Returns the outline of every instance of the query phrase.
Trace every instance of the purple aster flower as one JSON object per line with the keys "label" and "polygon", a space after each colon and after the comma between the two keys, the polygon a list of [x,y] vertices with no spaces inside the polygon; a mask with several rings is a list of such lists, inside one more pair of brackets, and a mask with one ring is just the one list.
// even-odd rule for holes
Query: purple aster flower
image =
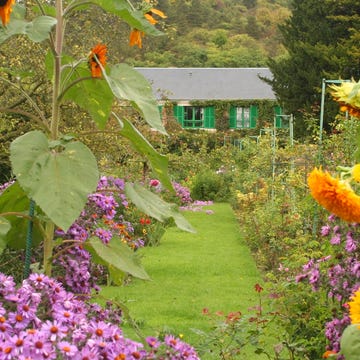
{"label": "purple aster flower", "polygon": [[78,348],[74,345],[66,341],[60,341],[57,345],[57,346],[61,353],[62,354],[66,356],[66,358],[71,358],[76,354],[78,353]]}
{"label": "purple aster flower", "polygon": [[100,239],[104,244],[108,244],[110,241],[112,237],[112,232],[108,230],[100,228],[97,228],[95,231],[95,235],[100,238]]}
{"label": "purple aster flower", "polygon": [[146,340],[147,344],[152,348],[153,348],[157,349],[160,345],[161,344],[160,342],[157,338],[153,337],[147,337]]}
{"label": "purple aster flower", "polygon": [[351,232],[347,232],[346,237],[345,250],[350,253],[355,251],[357,248],[356,242],[354,240]]}
{"label": "purple aster flower", "polygon": [[41,331],[53,342],[59,339],[61,339],[65,337],[68,331],[68,327],[59,322],[55,320],[53,321],[48,320],[43,323],[43,324],[41,328]]}
{"label": "purple aster flower", "polygon": [[330,239],[330,244],[335,245],[339,245],[341,242],[341,234],[337,233]]}
{"label": "purple aster flower", "polygon": [[324,225],[326,226],[322,226],[321,231],[321,235],[324,236],[328,236],[330,234],[331,228],[329,225]]}

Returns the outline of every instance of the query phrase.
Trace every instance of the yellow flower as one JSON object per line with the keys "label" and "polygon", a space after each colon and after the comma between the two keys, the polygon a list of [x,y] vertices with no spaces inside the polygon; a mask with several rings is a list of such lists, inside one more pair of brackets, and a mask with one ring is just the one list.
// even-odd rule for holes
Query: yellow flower
{"label": "yellow flower", "polygon": [[331,93],[335,101],[339,103],[341,111],[348,111],[350,115],[360,118],[360,82],[356,82],[353,80],[350,82],[343,82],[339,85],[330,85]]}
{"label": "yellow flower", "polygon": [[355,164],[357,165],[353,166],[351,173],[352,171],[352,177],[356,182],[360,182],[360,164]]}
{"label": "yellow flower", "polygon": [[89,64],[91,72],[92,77],[96,78],[100,78],[102,76],[101,67],[99,66],[99,62],[102,66],[105,66],[106,62],[106,58],[107,48],[105,45],[101,44],[97,44],[91,51],[90,55],[89,56]]}
{"label": "yellow flower", "polygon": [[2,22],[3,26],[6,26],[10,20],[10,16],[12,11],[12,7],[15,3],[15,0],[0,0],[0,15]]}
{"label": "yellow flower", "polygon": [[308,184],[310,188],[311,194],[318,203],[333,214],[348,222],[353,222],[360,223],[360,196],[356,195],[348,183],[340,180],[331,176],[328,172],[324,172],[320,169],[315,168],[308,176]]}
{"label": "yellow flower", "polygon": [[[144,15],[150,24],[154,25],[159,22],[152,16],[155,14],[160,17],[162,18],[166,18],[166,15],[161,11],[157,9],[149,7],[150,1],[151,0],[145,0],[145,11]],[[130,37],[129,42],[130,46],[132,46],[136,45],[140,48],[142,48],[142,39],[145,35],[144,32],[137,29],[132,29],[130,33]]]}
{"label": "yellow flower", "polygon": [[360,289],[353,294],[348,303],[349,309],[349,314],[351,321],[352,324],[360,324]]}

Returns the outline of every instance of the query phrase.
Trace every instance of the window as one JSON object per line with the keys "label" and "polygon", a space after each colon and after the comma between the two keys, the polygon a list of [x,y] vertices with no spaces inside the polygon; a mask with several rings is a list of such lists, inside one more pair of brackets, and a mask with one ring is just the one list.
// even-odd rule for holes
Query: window
{"label": "window", "polygon": [[202,107],[190,106],[185,106],[184,109],[184,127],[193,128],[200,128],[204,127],[204,110]]}
{"label": "window", "polygon": [[236,128],[250,128],[250,108],[246,107],[237,107],[236,110]]}
{"label": "window", "polygon": [[213,106],[207,106],[203,107],[197,106],[190,106],[174,105],[174,115],[183,128],[202,129],[200,128],[207,129],[215,129],[215,111]]}
{"label": "window", "polygon": [[258,109],[256,105],[252,105],[248,106],[232,106],[230,109],[230,129],[248,129],[256,127],[256,123],[258,116]]}

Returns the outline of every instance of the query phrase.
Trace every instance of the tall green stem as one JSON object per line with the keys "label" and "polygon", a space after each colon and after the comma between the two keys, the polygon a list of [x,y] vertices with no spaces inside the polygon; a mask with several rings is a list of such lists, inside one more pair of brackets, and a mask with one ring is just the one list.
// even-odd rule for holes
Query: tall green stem
{"label": "tall green stem", "polygon": [[54,76],[53,93],[52,108],[51,131],[51,136],[53,140],[57,139],[58,135],[58,130],[60,118],[60,105],[58,97],[59,97],[61,81],[61,60],[63,41],[63,11],[62,0],[56,0],[56,14],[57,22],[55,30],[54,59]]}
{"label": "tall green stem", "polygon": [[[61,70],[63,38],[63,7],[62,0],[56,0],[56,14],[57,22],[55,30],[54,49],[54,81],[53,88],[52,111],[52,115],[50,127],[51,137],[54,141],[58,138],[58,134],[60,118],[60,105],[59,98],[61,82]],[[51,276],[52,266],[52,256],[54,244],[54,236],[55,224],[50,220],[48,220],[45,226],[44,251],[44,270],[46,275]]]}

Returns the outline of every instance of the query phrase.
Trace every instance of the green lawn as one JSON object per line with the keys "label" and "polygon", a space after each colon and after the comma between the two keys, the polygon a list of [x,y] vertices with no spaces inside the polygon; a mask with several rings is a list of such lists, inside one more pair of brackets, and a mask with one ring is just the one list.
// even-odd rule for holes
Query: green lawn
{"label": "green lawn", "polygon": [[[258,295],[254,290],[254,285],[262,281],[251,254],[241,236],[238,223],[229,204],[216,204],[205,208],[214,210],[214,215],[209,215],[204,212],[185,212],[184,215],[197,231],[196,234],[187,233],[176,228],[168,229],[161,242],[160,246],[142,249],[143,264],[152,280],[148,281],[133,280],[129,285],[122,287],[107,287],[102,290],[101,294],[106,297],[118,297],[125,302],[130,311],[130,315],[136,320],[145,335],[157,335],[159,331],[168,330],[175,335],[184,335],[183,339],[193,345],[197,343],[199,337],[191,329],[209,330],[210,325],[209,320],[202,314],[202,310],[207,307],[211,312],[220,311],[227,312],[236,311],[247,312],[248,308],[258,303]],[[133,331],[125,325],[123,329],[126,335],[135,339]],[[256,359],[262,358],[257,355]]]}

